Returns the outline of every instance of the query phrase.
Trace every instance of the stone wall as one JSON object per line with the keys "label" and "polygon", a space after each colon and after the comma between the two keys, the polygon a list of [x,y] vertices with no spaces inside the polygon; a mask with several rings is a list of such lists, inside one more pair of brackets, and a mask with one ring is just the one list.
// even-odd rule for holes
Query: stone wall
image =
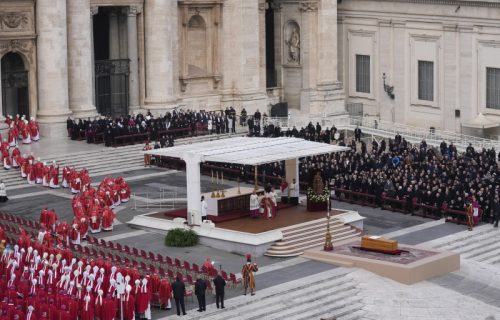
{"label": "stone wall", "polygon": [[[339,36],[340,78],[344,83],[348,101],[364,103],[366,114],[377,117],[383,120],[423,127],[432,127],[458,132],[462,131],[461,124],[476,117],[480,112],[495,120],[500,122],[500,110],[487,109],[485,101],[486,89],[486,67],[500,68],[500,4],[478,5],[469,4],[460,6],[446,2],[430,1],[426,4],[420,2],[407,0],[395,1],[344,1],[339,6]],[[418,96],[418,60],[434,62],[434,99],[430,101],[420,100]],[[356,92],[355,54],[365,54],[371,56],[371,89],[369,94]],[[384,72],[386,76],[386,84],[394,87],[395,99],[391,99],[384,90],[383,81]]]}

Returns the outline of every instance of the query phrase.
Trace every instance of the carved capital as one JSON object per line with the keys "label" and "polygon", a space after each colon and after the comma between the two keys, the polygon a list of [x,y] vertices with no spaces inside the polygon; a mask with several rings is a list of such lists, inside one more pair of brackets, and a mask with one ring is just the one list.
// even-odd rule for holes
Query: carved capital
{"label": "carved capital", "polygon": [[93,16],[98,14],[99,8],[98,6],[91,6],[90,9],[90,15]]}
{"label": "carved capital", "polygon": [[318,3],[315,1],[301,1],[299,5],[299,10],[303,12],[310,12],[317,11],[318,9]]}
{"label": "carved capital", "polygon": [[267,5],[265,1],[259,1],[258,7],[259,11],[265,11],[267,9]]}
{"label": "carved capital", "polygon": [[0,30],[21,30],[25,29],[28,25],[29,21],[28,15],[26,13],[20,12],[5,12],[0,14]]}
{"label": "carved capital", "polygon": [[282,4],[276,1],[277,0],[273,0],[269,2],[269,5],[271,9],[272,9],[276,12],[277,12],[281,11],[282,7]]}
{"label": "carved capital", "polygon": [[137,6],[129,6],[128,11],[128,15],[131,16],[135,16],[142,13],[143,11],[143,10],[142,6],[135,5]]}

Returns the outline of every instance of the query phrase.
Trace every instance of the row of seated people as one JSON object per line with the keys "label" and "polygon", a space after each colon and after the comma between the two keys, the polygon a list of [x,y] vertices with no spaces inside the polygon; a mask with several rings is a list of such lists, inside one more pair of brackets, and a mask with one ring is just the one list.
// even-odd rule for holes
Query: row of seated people
{"label": "row of seated people", "polygon": [[225,133],[234,132],[235,121],[233,117],[224,112],[186,111],[178,109],[156,118],[149,112],[144,116],[142,113],[117,118],[105,117],[84,120],[79,118],[79,120],[68,118],[67,123],[68,136],[73,140],[77,140],[86,139],[88,143],[93,143],[104,142],[106,146],[149,141],[154,141],[169,137],[177,138],[192,135],[208,134],[209,132],[218,134]]}

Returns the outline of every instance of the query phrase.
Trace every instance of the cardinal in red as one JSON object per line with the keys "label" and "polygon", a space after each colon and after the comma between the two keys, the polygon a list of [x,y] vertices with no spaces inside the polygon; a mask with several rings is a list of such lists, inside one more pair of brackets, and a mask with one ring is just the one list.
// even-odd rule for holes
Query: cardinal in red
{"label": "cardinal in red", "polygon": [[19,157],[21,156],[20,151],[17,147],[14,147],[12,151],[11,157],[12,163],[12,167],[15,168],[19,168],[20,164],[19,163]]}
{"label": "cardinal in red", "polygon": [[134,320],[135,318],[135,298],[132,293],[131,295],[132,288],[129,284],[126,287],[126,293],[122,296],[123,302],[123,319],[126,320]]}
{"label": "cardinal in red", "polygon": [[38,124],[36,122],[32,116],[28,125],[30,132],[31,140],[33,141],[37,141],[40,139],[39,128]]}
{"label": "cardinal in red", "polygon": [[8,134],[8,143],[10,147],[16,147],[17,145],[17,138],[19,135],[18,129],[12,124],[10,127]]}
{"label": "cardinal in red", "polygon": [[3,149],[1,155],[2,153],[2,160],[3,166],[5,170],[9,170],[11,167],[11,162],[10,155],[8,149]]}
{"label": "cardinal in red", "polygon": [[110,207],[105,207],[103,211],[102,225],[102,229],[106,231],[112,231],[113,229],[113,223],[115,218],[115,214],[112,209],[108,208]]}

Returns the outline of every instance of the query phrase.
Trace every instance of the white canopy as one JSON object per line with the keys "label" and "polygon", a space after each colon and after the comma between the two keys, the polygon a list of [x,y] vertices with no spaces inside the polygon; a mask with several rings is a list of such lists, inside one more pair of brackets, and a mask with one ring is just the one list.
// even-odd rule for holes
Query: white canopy
{"label": "white canopy", "polygon": [[499,126],[499,124],[488,118],[481,113],[479,113],[479,115],[475,118],[462,124],[463,126],[471,128],[481,129],[485,129],[494,128]]}
{"label": "white canopy", "polygon": [[201,162],[214,162],[231,163],[243,165],[258,165],[280,161],[310,156],[350,150],[350,148],[309,141],[297,138],[289,138],[285,137],[279,138],[238,137],[229,139],[212,141],[178,146],[176,147],[152,150],[145,152],[148,154],[184,159],[189,156],[198,156]]}

